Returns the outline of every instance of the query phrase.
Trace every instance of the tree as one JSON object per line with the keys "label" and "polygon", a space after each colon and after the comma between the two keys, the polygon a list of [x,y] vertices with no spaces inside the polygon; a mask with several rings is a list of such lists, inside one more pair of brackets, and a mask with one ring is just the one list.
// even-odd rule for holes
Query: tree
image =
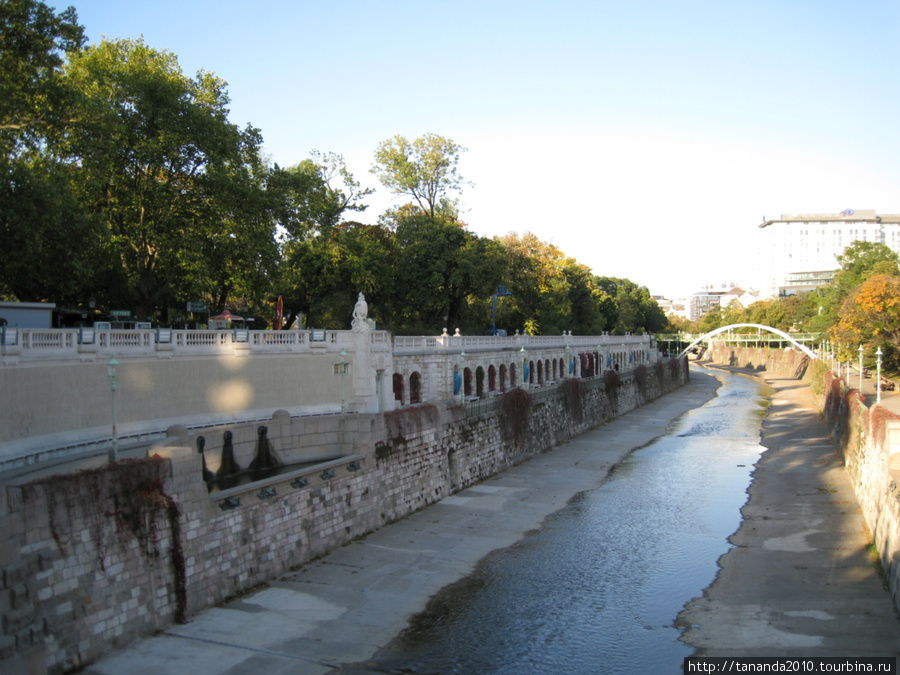
{"label": "tree", "polygon": [[104,41],[72,56],[67,71],[68,81],[84,96],[78,132],[70,134],[62,148],[65,157],[79,164],[78,189],[85,207],[102,216],[109,234],[105,241],[105,253],[124,282],[123,294],[114,300],[128,303],[139,317],[148,317],[164,308],[179,295],[178,282],[190,276],[185,263],[192,255],[203,256],[210,232],[232,225],[237,229],[230,234],[240,243],[244,221],[221,218],[233,182],[223,177],[241,175],[236,169],[250,152],[256,152],[261,139],[252,127],[243,131],[228,122],[226,83],[203,70],[193,79],[183,76],[173,53],[151,49],[141,40]]}
{"label": "tree", "polygon": [[179,306],[196,298],[206,299],[211,313],[220,313],[233,301],[240,301],[246,311],[269,303],[278,260],[278,249],[274,229],[276,202],[267,187],[272,172],[263,163],[258,152],[261,140],[254,130],[247,130],[242,139],[241,157],[236,161],[211,168],[206,177],[211,193],[218,197],[204,201],[190,242],[186,241],[178,254],[177,276],[174,285],[177,290],[175,300]]}
{"label": "tree", "polygon": [[567,280],[563,270],[567,264],[575,262],[568,258],[554,245],[541,240],[531,232],[521,234],[511,233],[497,239],[505,248],[509,263],[504,285],[513,293],[504,303],[498,315],[501,325],[520,327],[533,335],[541,332],[549,334],[568,329],[568,318],[570,311]]}
{"label": "tree", "polygon": [[371,170],[383,185],[396,194],[412,197],[422,212],[432,218],[439,214],[456,218],[458,214],[458,202],[450,194],[460,191],[465,182],[458,172],[459,155],[466,150],[453,141],[433,133],[429,133],[411,142],[399,135],[381,143],[375,153],[375,162]]}
{"label": "tree", "polygon": [[370,189],[363,189],[347,168],[342,155],[333,152],[323,153],[313,149],[310,159],[305,159],[295,166],[285,169],[275,166],[271,182],[280,204],[278,218],[279,224],[285,231],[288,238],[301,239],[327,233],[332,228],[338,225],[347,211],[362,212],[368,207],[361,201],[374,191]]}
{"label": "tree", "polygon": [[702,316],[696,323],[697,331],[704,334],[726,325],[723,320],[723,312],[721,307],[715,306]]}
{"label": "tree", "polygon": [[[502,247],[493,240],[478,237],[467,230],[463,224],[440,215],[432,217],[419,213],[404,217],[396,227],[397,258],[394,264],[394,291],[391,303],[395,329],[415,332],[448,330],[452,332],[464,322],[464,312],[471,298],[488,298],[504,278],[506,257]],[[489,327],[488,317],[484,317],[484,331]]]}
{"label": "tree", "polygon": [[[375,283],[367,283],[354,287],[359,275],[342,268],[346,264],[358,271],[359,264],[352,247],[359,243],[358,251],[374,269],[381,269],[379,245],[385,243],[380,226],[369,229],[357,223],[340,224],[346,211],[363,211],[367,207],[361,201],[373,191],[362,189],[347,168],[341,155],[334,153],[320,153],[314,150],[309,158],[288,169],[275,168],[270,183],[272,192],[277,204],[277,222],[283,233],[281,240],[281,277],[277,287],[291,311],[287,317],[289,324],[299,312],[316,325],[341,329],[348,323],[358,292],[363,291],[372,302]],[[359,233],[370,234],[356,239]]]}
{"label": "tree", "polygon": [[389,320],[389,305],[393,285],[391,280],[392,268],[396,263],[396,245],[393,233],[384,226],[345,222],[318,236],[288,240],[284,246],[284,267],[281,285],[287,307],[292,311],[287,318],[290,323],[298,313],[304,314],[309,325],[337,329],[349,328],[353,308],[359,292],[363,292],[368,300],[371,318],[381,321]]}
{"label": "tree", "polygon": [[898,275],[898,255],[883,243],[856,241],[845,248],[844,253],[837,258],[840,268],[827,288],[821,295],[822,319],[817,322],[820,326],[829,326],[838,322],[844,301],[857,287],[867,279],[877,274]]}
{"label": "tree", "polygon": [[847,346],[847,351],[853,354],[853,346],[860,344],[870,345],[873,349],[877,346],[886,348],[886,361],[890,366],[897,367],[900,350],[900,275],[879,274],[869,278],[856,288],[846,299],[841,308],[838,322],[829,332],[835,344]]}
{"label": "tree", "polygon": [[64,55],[78,52],[85,42],[83,27],[78,24],[75,9],[70,7],[58,15],[43,2],[36,0],[4,0],[0,5],[0,143],[3,147],[3,156],[9,159],[24,147],[33,147],[41,142],[51,130],[63,127],[69,119],[74,93],[63,78]]}
{"label": "tree", "polygon": [[71,187],[72,175],[77,169],[40,156],[16,158],[0,176],[0,251],[6,252],[0,270],[0,298],[26,302],[51,301],[64,305],[84,305],[98,282],[97,273],[103,269],[103,262],[98,257],[98,243],[103,236],[99,223],[81,208]]}
{"label": "tree", "polygon": [[79,303],[87,300],[97,264],[91,256],[96,249],[96,225],[79,205],[71,189],[71,178],[76,169],[58,161],[53,152],[58,136],[69,128],[76,94],[63,77],[64,57],[78,51],[84,43],[83,28],[78,24],[75,10],[71,7],[58,15],[42,2],[35,0],[6,0],[0,3],[0,181],[0,250],[7,252],[0,270],[0,296],[23,301],[52,300],[59,303]]}
{"label": "tree", "polygon": [[615,300],[617,307],[617,314],[613,327],[616,334],[649,332],[654,333],[663,331],[668,324],[668,320],[656,301],[652,297],[646,287],[638,285],[630,280],[605,277],[597,277],[596,284]]}

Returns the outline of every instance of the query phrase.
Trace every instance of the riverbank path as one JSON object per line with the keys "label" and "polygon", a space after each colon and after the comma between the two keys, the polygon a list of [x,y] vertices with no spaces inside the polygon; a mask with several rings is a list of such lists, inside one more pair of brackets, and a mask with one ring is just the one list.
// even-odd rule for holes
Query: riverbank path
{"label": "riverbank path", "polygon": [[[747,504],[742,509],[742,527],[729,539],[734,547],[719,559],[720,573],[702,597],[690,601],[676,623],[685,630],[681,640],[697,649],[697,656],[750,657],[896,657],[900,654],[900,625],[891,598],[867,549],[871,540],[841,458],[828,434],[809,387],[796,379],[757,373],[774,391],[762,427],[761,440],[766,449],[755,467]],[[900,403],[893,391],[882,402]]]}

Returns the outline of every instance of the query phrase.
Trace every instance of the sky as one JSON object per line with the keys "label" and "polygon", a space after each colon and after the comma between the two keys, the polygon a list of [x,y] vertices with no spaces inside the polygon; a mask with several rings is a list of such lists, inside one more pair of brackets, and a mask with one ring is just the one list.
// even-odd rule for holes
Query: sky
{"label": "sky", "polygon": [[850,208],[900,214],[900,96],[899,3],[895,0],[636,0],[632,1],[430,0],[189,0],[171,1],[73,0],[80,21],[90,41],[143,37],[149,46],[174,52],[185,75],[209,70],[228,82],[231,122],[261,129],[266,156],[283,167],[298,164],[314,150],[340,153],[357,180],[377,190],[354,220],[373,224],[384,210],[409,201],[391,195],[370,172],[377,145],[398,134],[411,140],[433,132],[461,144],[460,172],[471,184],[461,194],[462,219],[480,237],[532,232],[601,276],[624,277],[668,298],[684,297],[710,284],[736,283],[745,288],[758,288],[757,225],[782,214],[835,213]]}

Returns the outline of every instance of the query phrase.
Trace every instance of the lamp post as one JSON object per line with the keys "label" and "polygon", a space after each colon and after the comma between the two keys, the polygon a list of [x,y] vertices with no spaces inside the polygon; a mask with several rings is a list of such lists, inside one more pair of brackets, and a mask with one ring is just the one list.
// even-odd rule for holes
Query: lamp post
{"label": "lamp post", "polygon": [[863,383],[863,352],[864,350],[862,344],[860,344],[859,349],[859,391],[862,395]]}
{"label": "lamp post", "polygon": [[111,447],[109,453],[109,461],[113,462],[117,461],[118,455],[117,420],[116,419],[116,398],[117,380],[116,367],[118,363],[113,353],[107,365],[110,383],[112,407],[112,432]]}
{"label": "lamp post", "polygon": [[565,372],[564,377],[569,377],[574,374],[570,368],[570,347],[567,343],[564,350],[566,355],[565,360]]}
{"label": "lamp post", "polygon": [[881,371],[882,355],[883,353],[880,346],[879,346],[876,352],[877,362],[876,386],[877,388],[876,403],[880,403],[881,399],[881,377],[880,375]]}
{"label": "lamp post", "polygon": [[345,385],[346,363],[346,351],[343,347],[340,352],[340,362],[341,388],[341,412],[345,413]]}

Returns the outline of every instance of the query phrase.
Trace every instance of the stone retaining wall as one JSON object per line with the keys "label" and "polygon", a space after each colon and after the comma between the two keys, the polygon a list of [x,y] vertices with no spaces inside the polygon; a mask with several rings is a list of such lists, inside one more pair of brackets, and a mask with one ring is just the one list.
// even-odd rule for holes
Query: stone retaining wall
{"label": "stone retaining wall", "polygon": [[[0,489],[0,670],[60,673],[86,665],[105,653],[257,586],[363,535],[489,477],[684,384],[688,376],[685,360],[639,368],[620,377],[618,373],[591,380],[567,380],[557,386],[530,392],[514,390],[490,402],[478,416],[465,406],[427,404],[379,414],[341,415],[337,436],[341,456],[247,485],[209,494],[202,478],[202,462],[194,437],[179,429],[146,460],[120,462],[97,469]],[[277,455],[291,455],[282,444],[289,421],[276,416],[269,435]],[[256,426],[235,430],[245,460]]]}

